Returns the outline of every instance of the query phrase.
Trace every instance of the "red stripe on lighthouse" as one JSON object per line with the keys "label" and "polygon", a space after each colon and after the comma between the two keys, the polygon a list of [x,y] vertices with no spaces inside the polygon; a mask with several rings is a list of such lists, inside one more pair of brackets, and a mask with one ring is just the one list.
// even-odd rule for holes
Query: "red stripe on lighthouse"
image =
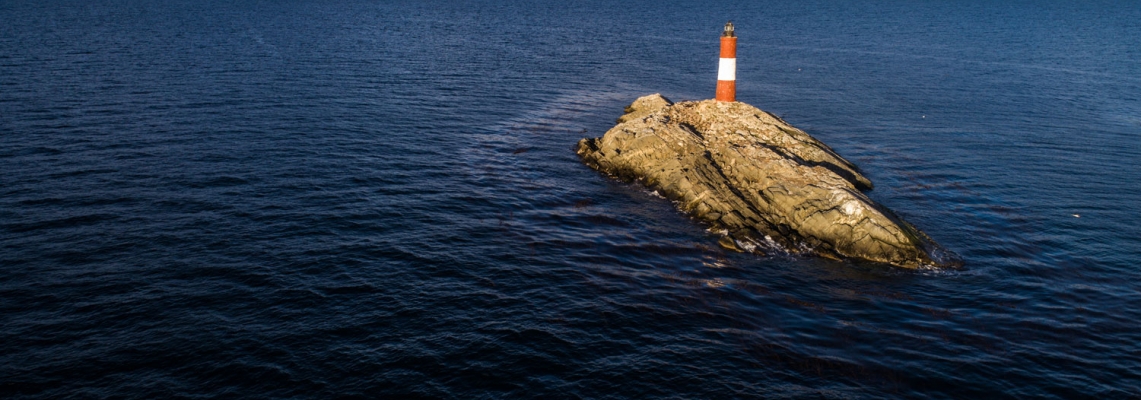
{"label": "red stripe on lighthouse", "polygon": [[736,45],[737,37],[721,37],[720,58],[727,58],[736,59]]}
{"label": "red stripe on lighthouse", "polygon": [[718,80],[715,99],[718,101],[729,102],[735,102],[736,53],[736,47],[737,39],[731,22],[726,24],[724,33],[720,39],[720,60],[718,72]]}
{"label": "red stripe on lighthouse", "polygon": [[727,102],[735,102],[735,81],[731,80],[718,80],[715,99],[718,101]]}

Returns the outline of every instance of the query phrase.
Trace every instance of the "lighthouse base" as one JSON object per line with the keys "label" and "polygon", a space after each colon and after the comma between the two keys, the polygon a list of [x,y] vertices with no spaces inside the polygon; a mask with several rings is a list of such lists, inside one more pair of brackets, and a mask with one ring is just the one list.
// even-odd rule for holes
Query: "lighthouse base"
{"label": "lighthouse base", "polygon": [[715,99],[718,101],[727,102],[735,102],[735,81],[723,80],[719,80],[717,84]]}

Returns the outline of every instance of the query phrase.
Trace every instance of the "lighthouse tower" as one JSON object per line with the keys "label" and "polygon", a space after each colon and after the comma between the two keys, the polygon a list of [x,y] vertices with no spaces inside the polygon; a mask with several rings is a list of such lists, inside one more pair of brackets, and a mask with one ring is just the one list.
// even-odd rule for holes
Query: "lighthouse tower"
{"label": "lighthouse tower", "polygon": [[737,38],[734,32],[734,26],[730,20],[725,26],[723,33],[720,39],[720,60],[718,74],[718,79],[715,98],[717,101],[730,102],[735,102],[736,49]]}

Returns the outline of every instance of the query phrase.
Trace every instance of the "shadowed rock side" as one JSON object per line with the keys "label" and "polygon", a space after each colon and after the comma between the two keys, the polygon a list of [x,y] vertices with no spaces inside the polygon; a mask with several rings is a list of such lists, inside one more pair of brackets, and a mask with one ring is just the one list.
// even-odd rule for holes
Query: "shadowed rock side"
{"label": "shadowed rock side", "polygon": [[771,114],[741,102],[694,101],[674,104],[658,94],[641,97],[631,104],[615,126],[599,138],[580,140],[576,150],[585,163],[596,169],[628,181],[638,180],[680,204],[680,208],[726,234],[720,244],[734,250],[762,252],[766,249],[780,249],[793,253],[817,254],[829,258],[850,258],[881,262],[907,268],[930,266],[957,266],[960,262],[918,230],[860,192],[873,186],[853,165],[816,139]]}

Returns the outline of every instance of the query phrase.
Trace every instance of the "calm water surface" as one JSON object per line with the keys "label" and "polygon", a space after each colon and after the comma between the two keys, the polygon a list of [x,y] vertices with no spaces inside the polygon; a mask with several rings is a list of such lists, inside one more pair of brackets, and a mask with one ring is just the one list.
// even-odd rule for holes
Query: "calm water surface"
{"label": "calm water surface", "polygon": [[[1141,396],[1141,10],[1136,2],[664,2],[294,1],[0,1],[0,398],[126,397],[767,398],[1124,398]],[[639,186],[615,182],[583,166],[571,150],[578,138],[601,136],[631,99],[658,91],[677,101],[713,96],[719,28],[731,18],[740,36],[738,97],[807,130],[859,165],[878,187],[869,194],[965,258],[963,271],[913,271],[784,255],[760,256],[725,252],[703,226]]]}

